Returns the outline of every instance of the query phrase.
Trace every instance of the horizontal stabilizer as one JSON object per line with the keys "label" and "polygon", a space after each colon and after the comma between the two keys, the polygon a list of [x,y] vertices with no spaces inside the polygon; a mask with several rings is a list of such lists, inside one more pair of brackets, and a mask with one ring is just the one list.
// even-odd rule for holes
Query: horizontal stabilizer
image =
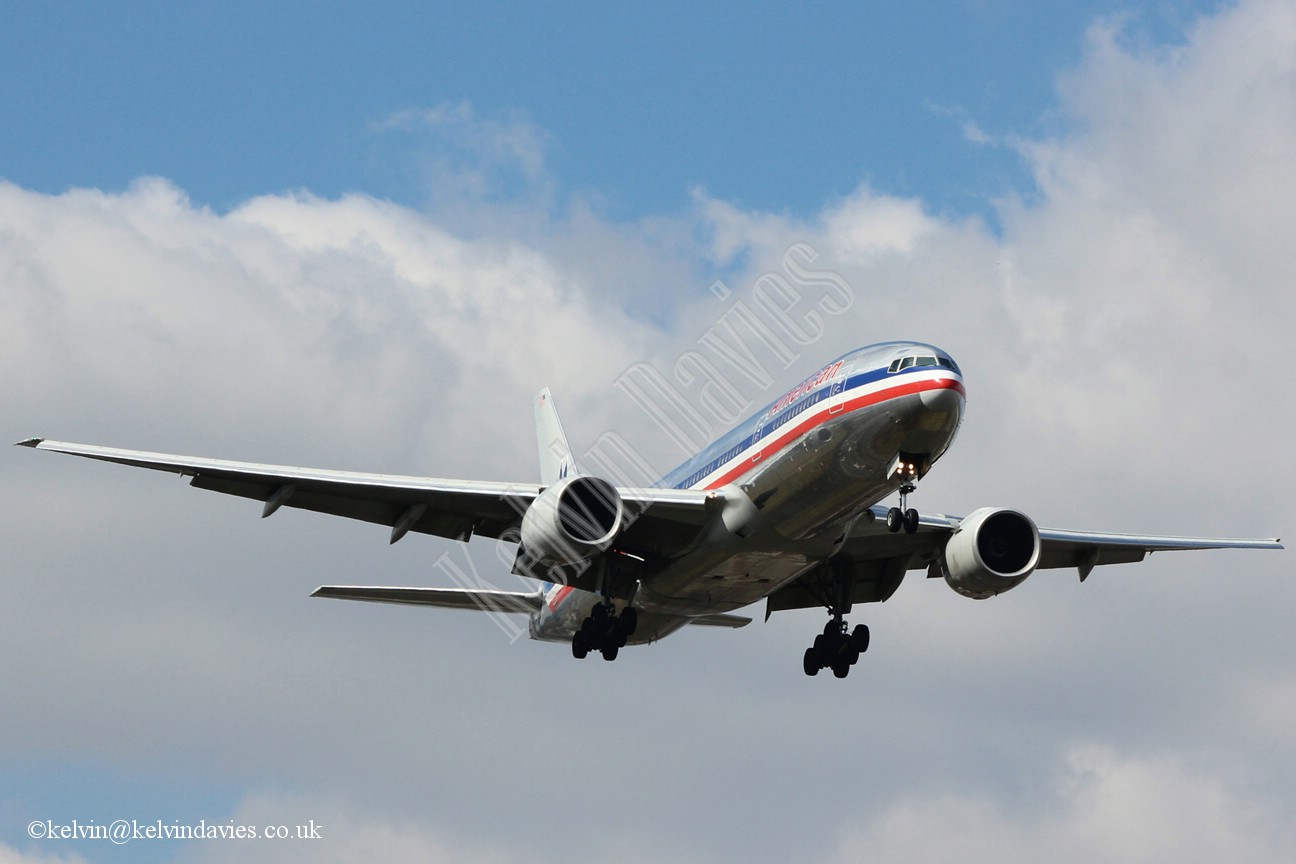
{"label": "horizontal stabilizer", "polygon": [[752,618],[736,615],[719,613],[690,618],[689,624],[694,625],[735,628],[739,628],[751,623]]}
{"label": "horizontal stabilizer", "polygon": [[464,609],[491,612],[522,613],[527,614],[540,611],[543,601],[543,592],[530,593],[489,590],[403,587],[349,586],[321,586],[310,596],[399,604]]}

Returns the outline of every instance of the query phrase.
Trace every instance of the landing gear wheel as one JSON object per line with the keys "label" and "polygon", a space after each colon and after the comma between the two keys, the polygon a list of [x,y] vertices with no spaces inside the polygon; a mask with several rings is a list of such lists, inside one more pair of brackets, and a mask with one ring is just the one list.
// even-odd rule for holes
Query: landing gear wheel
{"label": "landing gear wheel", "polygon": [[627,606],[621,613],[619,617],[620,626],[619,629],[625,637],[632,636],[637,628],[637,622],[638,614],[637,609]]}
{"label": "landing gear wheel", "polygon": [[892,507],[887,511],[886,520],[886,525],[889,532],[894,533],[898,533],[906,523],[905,514],[898,507]]}
{"label": "landing gear wheel", "polygon": [[869,647],[870,639],[870,632],[867,625],[861,624],[855,627],[851,633],[850,640],[853,648],[860,654],[865,653]]}
{"label": "landing gear wheel", "polygon": [[[809,586],[823,603],[830,617],[803,656],[803,669],[807,675],[814,676],[823,668],[831,669],[835,677],[844,679],[869,645],[869,628],[861,623],[852,630],[843,617],[851,611],[854,589],[857,583],[856,569],[852,563],[828,562],[826,578],[810,582]],[[900,508],[891,508],[888,514],[888,525],[893,532],[904,526],[905,512]]]}
{"label": "landing gear wheel", "polygon": [[920,518],[917,509],[910,509],[904,512],[903,521],[903,527],[905,532],[909,534],[915,534],[918,530]]}
{"label": "landing gear wheel", "polygon": [[602,656],[605,661],[614,661],[619,653],[620,646],[616,640],[602,647]]}
{"label": "landing gear wheel", "polygon": [[583,629],[575,633],[572,639],[572,654],[575,659],[583,659],[587,656],[589,649],[589,643],[587,635]]}

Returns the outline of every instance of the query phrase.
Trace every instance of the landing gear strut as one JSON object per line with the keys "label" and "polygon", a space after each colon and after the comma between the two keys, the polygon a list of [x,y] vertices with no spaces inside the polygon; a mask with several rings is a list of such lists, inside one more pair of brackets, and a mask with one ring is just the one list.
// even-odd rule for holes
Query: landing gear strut
{"label": "landing gear strut", "polygon": [[816,636],[811,647],[807,648],[803,657],[803,669],[806,675],[815,677],[821,669],[830,668],[837,678],[846,678],[851,667],[868,648],[870,640],[869,628],[861,623],[849,631],[843,616],[850,612],[856,579],[855,567],[848,562],[832,562],[829,566],[830,578],[820,584],[818,589],[831,617],[820,635]]}
{"label": "landing gear strut", "polygon": [[590,651],[600,651],[606,661],[615,661],[621,647],[625,646],[629,637],[633,635],[637,626],[637,609],[627,606],[618,616],[609,600],[596,604],[572,638],[572,654],[577,659],[584,659]]}

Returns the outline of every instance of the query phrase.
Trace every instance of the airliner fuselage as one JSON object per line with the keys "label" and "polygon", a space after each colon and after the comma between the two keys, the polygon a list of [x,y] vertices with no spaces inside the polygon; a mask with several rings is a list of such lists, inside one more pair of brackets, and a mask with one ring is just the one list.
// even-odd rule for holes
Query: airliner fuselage
{"label": "airliner fuselage", "polygon": [[[661,479],[657,485],[666,488],[741,491],[727,499],[750,505],[732,509],[686,553],[644,567],[636,565],[638,588],[631,602],[639,611],[637,628],[626,644],[653,642],[702,615],[729,612],[755,603],[829,560],[857,519],[873,519],[870,507],[923,476],[953,442],[962,418],[966,395],[961,372],[947,352],[922,342],[893,342],[864,347],[829,363]],[[545,605],[530,627],[533,638],[569,642],[601,596],[557,583],[546,590]]]}

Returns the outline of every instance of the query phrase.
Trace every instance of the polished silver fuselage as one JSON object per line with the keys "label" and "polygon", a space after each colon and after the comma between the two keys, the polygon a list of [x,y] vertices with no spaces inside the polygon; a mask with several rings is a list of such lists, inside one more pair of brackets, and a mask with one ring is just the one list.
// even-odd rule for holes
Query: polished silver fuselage
{"label": "polished silver fuselage", "polygon": [[[661,486],[687,482],[689,488],[740,490],[753,505],[736,519],[717,514],[688,550],[639,574],[633,597],[617,605],[633,605],[641,616],[631,644],[657,640],[704,615],[729,612],[759,601],[830,558],[859,518],[872,518],[868,508],[896,492],[907,479],[894,471],[899,454],[919,454],[922,474],[948,449],[959,428],[966,400],[961,374],[946,353],[924,343],[896,342],[862,348],[825,367],[826,380],[809,379],[664,478]],[[533,638],[567,642],[600,596],[557,584],[546,592],[546,603],[530,624]],[[904,358],[938,358],[946,364],[891,369]],[[715,453],[734,456],[718,460]]]}

